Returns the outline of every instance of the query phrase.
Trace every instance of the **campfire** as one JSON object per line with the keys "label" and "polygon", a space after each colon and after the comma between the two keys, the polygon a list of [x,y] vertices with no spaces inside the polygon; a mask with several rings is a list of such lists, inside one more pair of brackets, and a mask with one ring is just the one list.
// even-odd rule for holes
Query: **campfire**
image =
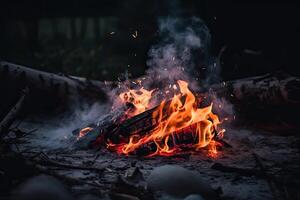
{"label": "campfire", "polygon": [[[80,130],[78,134],[78,141],[85,140],[89,134],[96,134],[97,136],[92,143],[93,146],[106,145],[108,149],[124,155],[141,155],[150,157],[155,155],[166,156],[170,156],[188,151],[196,151],[204,149],[207,151],[209,156],[216,157],[218,147],[222,146],[220,140],[223,136],[225,130],[218,127],[220,123],[219,117],[212,112],[212,103],[206,106],[202,106],[204,99],[198,98],[190,91],[187,81],[179,80],[171,87],[175,95],[170,99],[163,98],[158,104],[152,103],[155,98],[153,94],[156,90],[147,90],[143,88],[137,89],[130,89],[118,95],[120,105],[118,107],[125,107],[117,119],[112,121],[112,126],[108,129],[99,126],[86,127]],[[169,94],[169,90],[164,92]]]}
{"label": "campfire", "polygon": [[32,200],[37,199],[60,200],[229,200],[300,200],[300,119],[300,80],[298,52],[300,27],[297,6],[291,3],[265,3],[234,1],[183,0],[147,1],[76,1],[65,2],[29,2],[3,1],[1,10],[0,57],[0,148],[0,200]]}

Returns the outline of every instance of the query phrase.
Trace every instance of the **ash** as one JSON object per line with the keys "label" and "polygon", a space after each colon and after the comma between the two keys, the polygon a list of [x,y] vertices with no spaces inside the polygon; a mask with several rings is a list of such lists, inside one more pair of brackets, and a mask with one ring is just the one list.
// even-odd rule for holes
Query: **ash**
{"label": "ash", "polygon": [[[69,187],[73,197],[79,199],[83,196],[90,195],[97,199],[182,199],[186,198],[211,199],[211,197],[195,196],[179,197],[162,191],[149,189],[148,180],[151,173],[160,166],[169,165],[176,165],[200,174],[202,184],[211,187],[220,199],[262,200],[269,199],[296,199],[299,194],[297,190],[299,186],[299,137],[293,135],[274,133],[273,132],[235,127],[227,128],[224,140],[233,147],[224,148],[219,152],[216,158],[210,158],[205,151],[176,155],[169,157],[149,157],[151,158],[118,155],[114,152],[110,152],[105,148],[81,150],[75,150],[68,147],[70,134],[67,130],[51,130],[47,128],[41,128],[41,121],[27,121],[22,123],[19,128],[25,131],[29,131],[37,127],[37,131],[25,138],[15,151],[20,152],[27,159],[33,159],[37,166],[45,171],[41,171],[54,177],[61,181]],[[162,172],[161,176],[162,180],[165,176]],[[175,177],[181,175],[177,173]]]}

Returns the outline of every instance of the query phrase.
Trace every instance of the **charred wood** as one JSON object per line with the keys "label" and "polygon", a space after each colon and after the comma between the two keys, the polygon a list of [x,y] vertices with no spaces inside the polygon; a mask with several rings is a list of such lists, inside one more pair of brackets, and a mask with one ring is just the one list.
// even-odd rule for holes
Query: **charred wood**
{"label": "charred wood", "polygon": [[83,149],[91,147],[96,144],[102,144],[107,141],[108,137],[109,137],[109,133],[117,128],[121,122],[123,117],[124,117],[124,112],[126,111],[127,107],[121,107],[104,116],[95,123],[88,125],[88,127],[92,128],[92,130],[88,132],[82,137],[78,137],[79,135],[80,129],[77,129],[73,131],[73,133],[77,138],[72,148],[81,149]]}

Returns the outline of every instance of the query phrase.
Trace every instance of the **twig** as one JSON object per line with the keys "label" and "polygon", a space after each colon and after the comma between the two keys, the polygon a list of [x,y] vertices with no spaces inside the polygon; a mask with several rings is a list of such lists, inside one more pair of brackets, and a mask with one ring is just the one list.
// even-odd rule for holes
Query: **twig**
{"label": "twig", "polygon": [[67,176],[59,174],[57,172],[49,170],[49,169],[43,166],[37,165],[34,164],[35,167],[42,173],[44,173],[55,177],[71,185],[85,184],[90,185],[96,187],[98,187],[99,189],[100,185],[98,184],[92,183],[83,181],[79,179],[74,178]]}
{"label": "twig", "polygon": [[58,162],[50,159],[48,156],[43,153],[42,153],[39,155],[43,157],[42,158],[40,161],[36,161],[41,165],[49,165],[59,167],[71,169],[89,170],[97,171],[98,172],[102,172],[106,169],[105,167],[99,168],[95,167],[83,166],[74,165],[63,163]]}
{"label": "twig", "polygon": [[9,128],[12,124],[16,118],[19,112],[20,111],[24,101],[26,94],[27,96],[28,90],[29,89],[25,89],[23,92],[23,94],[15,105],[9,112],[1,122],[0,125],[0,140],[9,133]]}
{"label": "twig", "polygon": [[220,63],[221,62],[221,58],[227,47],[225,44],[220,50],[217,57],[217,61]]}
{"label": "twig", "polygon": [[260,171],[255,169],[241,168],[236,167],[226,166],[220,163],[214,163],[211,168],[222,172],[235,173],[237,173],[244,176],[253,176],[264,177],[264,174]]}
{"label": "twig", "polygon": [[261,159],[258,155],[259,154],[257,154],[253,152],[252,154],[254,158],[258,165],[258,166],[263,174],[267,182],[272,193],[274,199],[277,200],[282,200],[282,196],[279,192],[273,180],[271,180],[275,178],[274,177],[270,177],[270,175],[268,174],[266,169]]}
{"label": "twig", "polygon": [[113,192],[115,193],[110,193],[109,196],[113,198],[111,199],[117,199],[132,200],[139,200],[141,199],[137,197],[132,195],[121,193],[117,193]]}

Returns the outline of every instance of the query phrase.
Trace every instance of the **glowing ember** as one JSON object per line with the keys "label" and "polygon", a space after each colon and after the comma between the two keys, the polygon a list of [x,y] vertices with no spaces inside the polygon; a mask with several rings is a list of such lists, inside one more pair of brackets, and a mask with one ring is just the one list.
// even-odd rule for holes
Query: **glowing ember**
{"label": "glowing ember", "polygon": [[128,103],[133,104],[135,108],[134,110],[127,113],[129,116],[130,117],[134,116],[141,113],[145,111],[149,108],[149,104],[152,94],[153,90],[149,91],[143,88],[142,88],[138,90],[130,90],[127,92],[121,93],[119,96],[123,104]]}
{"label": "glowing ember", "polygon": [[80,130],[77,140],[78,139],[82,137],[88,133],[90,131],[94,129],[90,127],[87,127]]}
{"label": "glowing ember", "polygon": [[[152,116],[158,126],[149,134],[143,136],[137,135],[132,135],[129,139],[128,143],[122,144],[108,144],[109,148],[113,149],[122,154],[129,154],[150,143],[154,143],[156,146],[155,152],[148,156],[158,155],[169,156],[181,150],[179,145],[170,141],[174,141],[174,137],[180,134],[188,134],[184,129],[189,129],[189,134],[192,134],[195,141],[191,142],[189,145],[192,149],[197,150],[204,147],[207,147],[209,155],[213,156],[217,154],[217,147],[219,143],[215,141],[217,126],[220,122],[218,116],[212,113],[212,105],[202,108],[198,108],[196,104],[196,99],[192,92],[188,88],[188,83],[184,81],[178,80],[178,85],[181,93],[176,95],[169,101],[163,101],[155,110]],[[145,111],[148,107],[152,91],[147,91],[142,88],[141,91],[131,90],[120,95],[121,99],[125,102],[132,102],[137,108],[134,115]],[[218,136],[222,136],[225,130],[222,130]]]}

